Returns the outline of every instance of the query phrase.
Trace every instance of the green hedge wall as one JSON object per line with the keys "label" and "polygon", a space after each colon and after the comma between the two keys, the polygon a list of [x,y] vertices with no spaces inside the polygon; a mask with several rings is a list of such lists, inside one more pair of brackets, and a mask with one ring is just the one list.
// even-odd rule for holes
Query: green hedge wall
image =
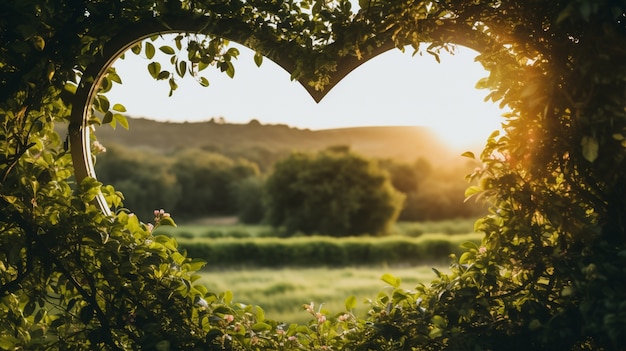
{"label": "green hedge wall", "polygon": [[224,238],[216,239],[200,238],[192,239],[178,238],[179,247],[187,251],[189,257],[200,258],[207,261],[207,268],[236,267],[295,267],[370,265],[388,264],[393,265],[412,265],[444,262],[448,260],[451,253],[461,253],[460,245],[466,241],[480,242],[480,234],[453,235],[432,235],[416,238],[398,236],[381,238],[346,238],[336,239],[325,237],[267,238]]}

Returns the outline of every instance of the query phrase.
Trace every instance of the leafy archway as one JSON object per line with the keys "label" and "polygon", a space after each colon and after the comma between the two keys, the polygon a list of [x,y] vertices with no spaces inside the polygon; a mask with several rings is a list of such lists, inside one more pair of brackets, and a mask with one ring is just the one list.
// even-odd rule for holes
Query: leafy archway
{"label": "leafy archway", "polygon": [[[1,348],[79,349],[84,348],[135,349],[190,349],[195,347],[235,349],[502,349],[516,345],[521,349],[623,349],[626,324],[625,288],[626,200],[626,94],[626,4],[623,0],[519,1],[361,1],[361,10],[353,14],[349,1],[227,1],[86,1],[79,6],[31,0],[0,4],[0,84],[0,230],[0,317],[7,322],[0,331]],[[111,45],[119,49],[154,31],[149,30],[117,45],[111,40],[131,28],[149,28],[153,23],[157,31],[174,32],[181,18],[188,22],[180,26],[207,24],[206,28],[192,30],[235,39],[283,65],[314,91],[324,91],[364,60],[390,48],[432,42],[429,52],[455,41],[482,52],[478,59],[491,73],[478,85],[491,90],[490,98],[512,109],[506,118],[505,135],[490,138],[480,158],[485,166],[472,175],[481,182],[467,194],[486,197],[492,205],[492,213],[476,223],[486,234],[482,247],[467,246],[467,252],[453,260],[450,274],[441,274],[433,286],[406,291],[387,275],[394,292],[375,298],[367,321],[351,316],[352,300],[346,301],[346,312],[332,317],[307,305],[313,319],[308,326],[287,326],[265,320],[261,309],[232,303],[230,294],[215,294],[193,283],[193,274],[202,264],[183,255],[169,238],[151,236],[151,228],[127,213],[103,214],[93,201],[101,192],[109,205],[122,201],[114,189],[88,177],[76,185],[72,179],[72,162],[60,136],[53,129],[55,121],[73,119],[72,134],[81,129],[86,107],[102,74],[101,70],[114,55],[105,54]],[[229,61],[218,39],[215,46],[198,47],[211,64]],[[77,73],[86,96],[76,98]],[[165,213],[155,213],[155,225],[167,221]],[[102,113],[107,113],[106,102],[96,100]]]}

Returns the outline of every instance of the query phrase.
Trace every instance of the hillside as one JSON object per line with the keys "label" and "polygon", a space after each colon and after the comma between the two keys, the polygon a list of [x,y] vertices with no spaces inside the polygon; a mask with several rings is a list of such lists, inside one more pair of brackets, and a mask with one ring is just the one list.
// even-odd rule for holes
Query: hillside
{"label": "hillside", "polygon": [[96,132],[99,141],[105,145],[117,144],[129,147],[153,149],[154,151],[165,152],[181,148],[200,147],[207,149],[224,151],[260,149],[272,152],[314,151],[337,145],[347,145],[353,150],[369,157],[392,158],[404,161],[413,161],[420,157],[426,158],[434,164],[455,160],[459,160],[458,155],[453,153],[425,127],[400,127],[394,126],[345,128],[313,131],[308,129],[300,129],[282,125],[263,125],[255,121],[245,124],[218,123],[214,121],[186,123],[159,122],[141,118],[129,118],[130,129],[126,130],[120,127],[114,130],[108,126],[99,127]]}

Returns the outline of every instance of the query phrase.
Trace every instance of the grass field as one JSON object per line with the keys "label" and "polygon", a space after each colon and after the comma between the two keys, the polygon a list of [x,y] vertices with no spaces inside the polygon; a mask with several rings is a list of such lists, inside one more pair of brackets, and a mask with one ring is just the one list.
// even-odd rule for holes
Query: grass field
{"label": "grass field", "polygon": [[[405,264],[338,267],[323,266],[314,268],[289,266],[274,269],[223,265],[217,266],[210,265],[199,273],[202,277],[199,282],[205,285],[214,292],[232,291],[236,302],[258,305],[264,309],[268,318],[287,323],[307,323],[311,317],[301,307],[313,301],[317,307],[322,304],[331,315],[344,311],[344,300],[352,295],[359,301],[355,314],[365,316],[368,310],[367,299],[375,299],[379,292],[388,291],[389,287],[381,280],[383,274],[388,273],[400,278],[404,289],[412,289],[421,283],[428,284],[437,277],[431,268],[445,271],[449,259],[444,256],[437,263],[409,266]],[[178,238],[180,243],[196,243],[209,242],[217,247],[224,243],[242,243],[258,245],[267,241],[278,241],[282,243],[316,240],[323,240],[323,238],[299,237],[289,239],[277,238],[277,234],[271,227],[262,225],[241,225],[228,218],[218,218],[180,224],[177,228],[165,227],[159,229],[158,234],[166,234]],[[361,242],[374,241],[381,245],[395,237],[406,237],[414,241],[442,240],[449,241],[456,247],[465,241],[480,241],[481,234],[474,233],[472,219],[433,222],[399,222],[394,226],[391,237],[370,237],[337,239],[345,241],[355,240]],[[224,252],[218,251],[218,256]]]}
{"label": "grass field", "polygon": [[[234,295],[234,300],[241,303],[254,304],[262,307],[268,318],[288,323],[307,323],[311,317],[303,310],[302,305],[314,302],[316,307],[322,304],[332,315],[344,311],[344,300],[350,296],[356,296],[358,303],[355,313],[364,317],[368,309],[365,299],[375,299],[379,291],[388,291],[388,286],[380,279],[384,273],[389,273],[401,279],[403,289],[413,289],[420,283],[428,284],[437,277],[430,266],[393,268],[383,267],[348,267],[332,269],[328,268],[296,269],[288,268],[277,270],[264,269],[254,270],[239,270],[205,271],[200,272],[202,276],[200,282],[215,292],[231,291]],[[443,271],[447,268],[439,266],[435,268]]]}

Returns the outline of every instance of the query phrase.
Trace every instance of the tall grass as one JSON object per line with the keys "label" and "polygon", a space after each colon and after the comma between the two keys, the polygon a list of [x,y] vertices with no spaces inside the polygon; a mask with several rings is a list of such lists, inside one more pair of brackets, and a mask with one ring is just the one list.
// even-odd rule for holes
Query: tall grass
{"label": "tall grass", "polygon": [[[234,293],[234,301],[261,306],[264,309],[268,318],[287,323],[307,323],[311,317],[302,308],[303,304],[314,302],[316,307],[321,305],[333,315],[345,310],[344,301],[350,296],[356,296],[358,303],[355,311],[357,315],[364,316],[368,310],[367,299],[375,299],[378,293],[389,289],[381,279],[385,272],[400,278],[404,289],[413,289],[420,283],[429,284],[436,277],[430,266],[395,268],[378,266],[374,267],[312,268],[296,269],[292,268],[276,269],[221,270],[217,271],[202,271],[200,282],[208,287],[211,291],[220,292],[228,290]],[[445,270],[445,266],[435,266],[440,270]]]}

